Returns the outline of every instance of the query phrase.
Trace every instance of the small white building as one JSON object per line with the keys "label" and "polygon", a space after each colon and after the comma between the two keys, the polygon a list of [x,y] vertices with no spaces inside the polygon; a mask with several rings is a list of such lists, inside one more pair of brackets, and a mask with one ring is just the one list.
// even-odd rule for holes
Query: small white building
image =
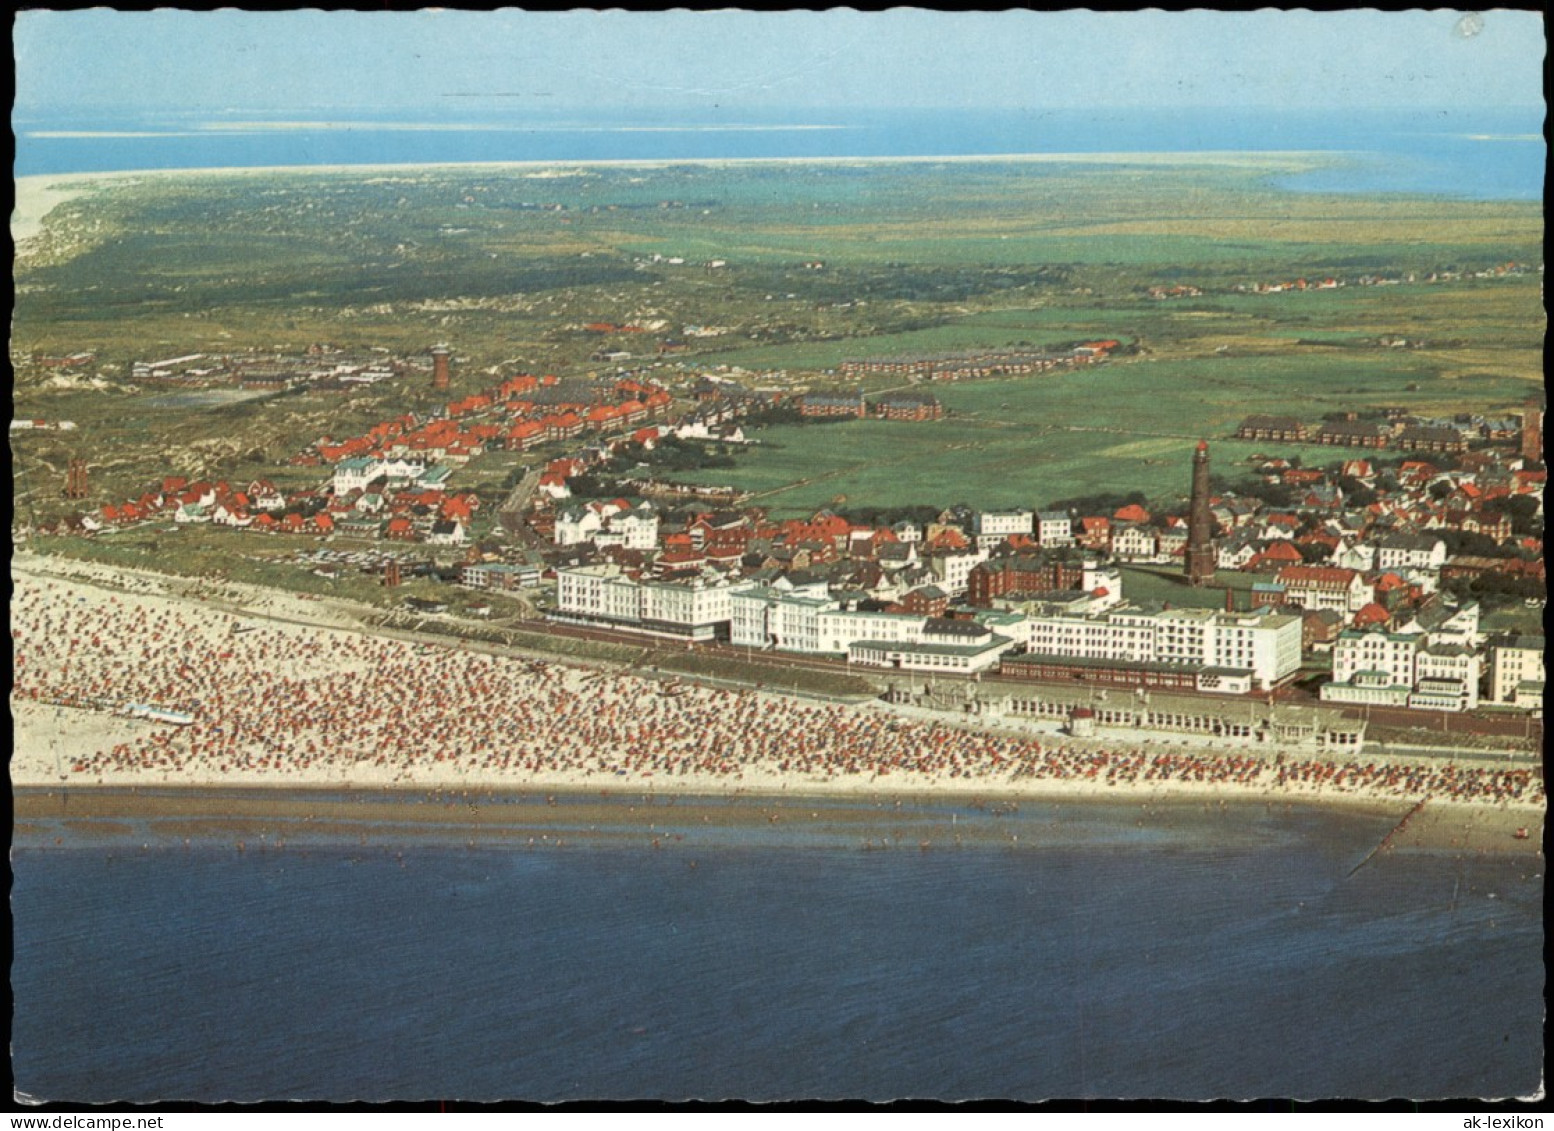
{"label": "small white building", "polygon": [[1374,599],[1373,589],[1358,571],[1327,566],[1292,565],[1282,568],[1277,575],[1277,582],[1285,587],[1288,602],[1313,611],[1328,609],[1349,613],[1355,612]]}
{"label": "small white building", "polygon": [[1158,552],[1158,543],[1155,530],[1147,526],[1135,524],[1118,524],[1113,526],[1112,537],[1112,552],[1114,557],[1121,561],[1133,562],[1138,561],[1152,562],[1156,559]]}
{"label": "small white building", "polygon": [[385,461],[370,457],[356,457],[341,461],[334,467],[332,483],[333,492],[336,497],[341,497],[353,491],[364,491],[370,483],[384,475]]}
{"label": "small white building", "polygon": [[906,643],[871,641],[859,641],[848,649],[848,662],[865,666],[930,673],[963,674],[985,671],[995,666],[1003,654],[1013,648],[1013,640],[994,634],[990,634],[981,641],[970,643]]}
{"label": "small white building", "polygon": [[1399,572],[1415,570],[1438,572],[1444,564],[1447,556],[1446,542],[1429,535],[1401,533],[1384,535],[1376,544],[1375,569]]}
{"label": "small white building", "polygon": [[1034,515],[1030,510],[1016,509],[978,512],[973,519],[973,532],[977,547],[984,552],[991,551],[1011,536],[1023,534],[1030,537],[1034,531]]}
{"label": "small white building", "polygon": [[604,528],[604,518],[594,507],[568,507],[557,514],[554,529],[554,543],[562,546],[575,545],[590,541],[596,534]]}
{"label": "small white building", "polygon": [[981,550],[941,551],[930,553],[925,560],[939,586],[953,598],[965,593],[970,572],[978,564],[987,559],[987,553]]}
{"label": "small white building", "polygon": [[455,519],[443,519],[435,520],[425,537],[426,543],[434,545],[464,545],[467,541],[467,532],[463,523]]}
{"label": "small white building", "polygon": [[1065,512],[1059,511],[1039,512],[1036,517],[1036,538],[1041,547],[1048,548],[1072,546],[1074,542],[1071,517]]}

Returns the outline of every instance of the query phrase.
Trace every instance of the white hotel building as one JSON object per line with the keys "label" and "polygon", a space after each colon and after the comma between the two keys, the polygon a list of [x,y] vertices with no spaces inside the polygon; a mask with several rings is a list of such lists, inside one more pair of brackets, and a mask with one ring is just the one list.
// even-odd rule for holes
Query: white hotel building
{"label": "white hotel building", "polygon": [[1545,682],[1545,637],[1530,635],[1503,635],[1490,639],[1489,655],[1490,661],[1489,698],[1491,702],[1541,710],[1541,703]]}
{"label": "white hotel building", "polygon": [[1473,710],[1479,705],[1480,657],[1470,648],[1450,643],[1432,642],[1422,633],[1394,633],[1352,630],[1341,633],[1333,648],[1333,680],[1320,688],[1322,701],[1394,706],[1457,712]]}
{"label": "white hotel building", "polygon": [[731,593],[753,583],[718,577],[699,577],[684,581],[634,579],[613,562],[557,569],[557,620],[601,623],[620,628],[699,641],[712,641],[732,618]]}
{"label": "white hotel building", "polygon": [[1210,668],[1249,672],[1254,686],[1265,690],[1298,670],[1301,662],[1301,620],[1278,613],[1227,613],[1204,609],[1178,609],[1152,613],[1136,610],[1118,610],[1095,616],[1032,616],[1026,626],[1029,652],[1041,656],[1132,663],[1155,663],[1194,668]]}

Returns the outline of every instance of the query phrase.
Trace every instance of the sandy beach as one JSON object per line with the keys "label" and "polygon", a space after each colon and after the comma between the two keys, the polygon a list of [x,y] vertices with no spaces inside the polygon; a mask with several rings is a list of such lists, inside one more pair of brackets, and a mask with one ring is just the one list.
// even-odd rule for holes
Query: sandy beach
{"label": "sandy beach", "polygon": [[1429,813],[1457,813],[1442,828],[1480,821],[1504,841],[1520,826],[1542,831],[1543,782],[1533,771],[1366,758],[1347,766],[1315,756],[1078,739],[1004,724],[995,730],[956,725],[941,717],[877,704],[841,705],[650,678],[621,670],[372,636],[355,625],[349,610],[288,594],[23,555],[13,563],[13,784],[27,791],[158,788],[283,790],[446,791],[845,799],[974,797],[989,801],[1040,798],[1059,801],[1337,803],[1402,815],[1427,797]]}

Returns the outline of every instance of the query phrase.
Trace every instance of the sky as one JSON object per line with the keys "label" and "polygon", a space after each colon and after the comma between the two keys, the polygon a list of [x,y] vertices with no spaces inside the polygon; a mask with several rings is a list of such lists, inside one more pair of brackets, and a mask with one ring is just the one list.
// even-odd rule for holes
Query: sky
{"label": "sky", "polygon": [[18,116],[144,110],[202,113],[374,110],[643,110],[684,108],[735,114],[742,110],[855,107],[994,108],[1280,107],[1311,110],[1410,107],[1453,110],[1541,104],[1545,33],[1541,13],[1533,11],[1296,12],[962,13],[901,9],[878,12],[529,12],[93,11],[22,11],[14,24]]}

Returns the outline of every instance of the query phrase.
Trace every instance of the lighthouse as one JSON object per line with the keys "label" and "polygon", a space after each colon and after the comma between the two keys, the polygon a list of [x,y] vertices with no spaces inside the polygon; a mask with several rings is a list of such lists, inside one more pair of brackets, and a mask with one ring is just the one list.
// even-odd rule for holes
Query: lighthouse
{"label": "lighthouse", "polygon": [[1188,533],[1184,574],[1191,585],[1197,587],[1205,585],[1212,581],[1216,568],[1216,555],[1212,537],[1213,519],[1210,510],[1209,455],[1207,442],[1200,440],[1193,457]]}
{"label": "lighthouse", "polygon": [[443,344],[432,348],[433,370],[432,385],[435,390],[444,391],[449,388],[451,371],[451,353],[448,347]]}

